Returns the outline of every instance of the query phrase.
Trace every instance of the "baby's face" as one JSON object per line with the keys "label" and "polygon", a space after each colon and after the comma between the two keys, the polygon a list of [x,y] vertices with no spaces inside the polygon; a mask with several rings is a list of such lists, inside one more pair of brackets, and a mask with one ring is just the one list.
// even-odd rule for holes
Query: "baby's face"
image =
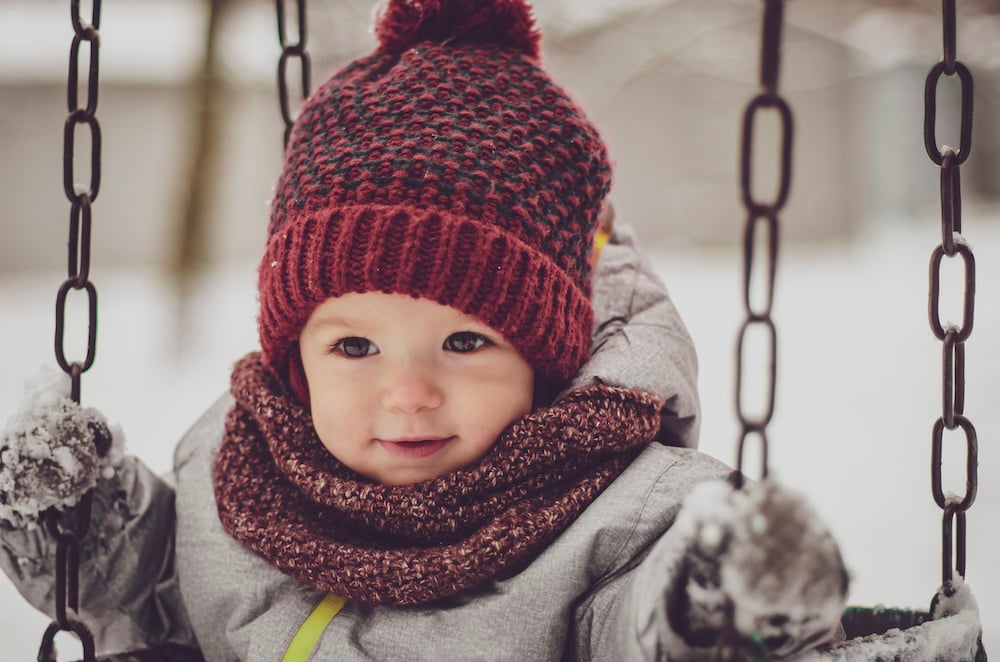
{"label": "baby's face", "polygon": [[507,425],[531,410],[534,378],[532,367],[498,332],[453,308],[399,294],[372,292],[330,298],[314,310],[300,334],[300,350],[308,385],[314,426],[322,443],[341,463],[380,483],[397,485],[423,481],[472,464],[484,455]]}

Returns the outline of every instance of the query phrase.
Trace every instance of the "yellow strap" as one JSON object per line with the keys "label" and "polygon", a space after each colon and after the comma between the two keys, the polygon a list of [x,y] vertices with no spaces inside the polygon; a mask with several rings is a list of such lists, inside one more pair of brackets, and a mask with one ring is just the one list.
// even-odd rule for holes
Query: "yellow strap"
{"label": "yellow strap", "polygon": [[332,594],[326,595],[322,601],[317,605],[300,627],[287,648],[280,662],[305,662],[328,624],[339,612],[347,602],[346,598]]}
{"label": "yellow strap", "polygon": [[594,242],[594,249],[592,255],[592,264],[596,265],[598,259],[601,251],[608,242],[610,237],[610,233],[600,230],[595,233]]}

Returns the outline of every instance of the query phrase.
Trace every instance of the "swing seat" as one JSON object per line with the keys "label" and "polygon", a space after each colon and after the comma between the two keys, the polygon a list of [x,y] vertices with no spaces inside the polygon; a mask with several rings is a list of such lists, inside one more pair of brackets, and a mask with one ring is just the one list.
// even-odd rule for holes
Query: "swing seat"
{"label": "swing seat", "polygon": [[[951,662],[988,662],[981,636],[982,631],[978,610],[972,602],[955,609],[943,609],[935,618],[935,606],[941,598],[943,590],[939,590],[932,603],[930,611],[911,610],[878,606],[872,607],[849,606],[844,612],[841,621],[846,633],[846,640],[823,647],[820,658],[827,660],[886,662],[916,662],[924,660],[947,660]],[[972,596],[965,587],[966,595]]]}

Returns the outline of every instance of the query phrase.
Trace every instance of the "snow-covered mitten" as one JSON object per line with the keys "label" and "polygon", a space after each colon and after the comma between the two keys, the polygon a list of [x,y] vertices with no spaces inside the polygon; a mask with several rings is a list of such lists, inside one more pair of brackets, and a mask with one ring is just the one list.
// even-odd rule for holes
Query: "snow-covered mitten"
{"label": "snow-covered mitten", "polygon": [[99,477],[111,478],[115,466],[122,457],[122,435],[118,429],[109,427],[103,415],[95,409],[81,407],[71,399],[69,376],[49,367],[28,382],[20,408],[9,418],[0,438],[0,521],[19,527],[36,522],[40,514],[52,507],[63,509],[76,505],[84,494],[95,485]]}
{"label": "snow-covered mitten", "polygon": [[768,480],[739,491],[723,480],[701,484],[688,496],[675,525],[689,536],[690,543],[668,597],[667,612],[672,629],[696,648],[716,647],[722,659],[782,659],[830,640],[839,629],[840,616],[845,605],[848,580],[837,545],[833,537],[802,497]]}

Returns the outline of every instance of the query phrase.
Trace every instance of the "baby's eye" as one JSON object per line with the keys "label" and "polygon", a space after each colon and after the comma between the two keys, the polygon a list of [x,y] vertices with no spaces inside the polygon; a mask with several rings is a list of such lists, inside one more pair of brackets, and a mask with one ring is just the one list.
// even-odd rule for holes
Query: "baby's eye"
{"label": "baby's eye", "polygon": [[362,358],[380,353],[378,347],[368,339],[360,337],[348,337],[340,340],[331,347],[332,351],[340,353],[349,358]]}
{"label": "baby's eye", "polygon": [[469,353],[477,350],[492,343],[489,339],[477,333],[471,332],[459,332],[450,335],[444,342],[444,349],[455,352],[462,353]]}

